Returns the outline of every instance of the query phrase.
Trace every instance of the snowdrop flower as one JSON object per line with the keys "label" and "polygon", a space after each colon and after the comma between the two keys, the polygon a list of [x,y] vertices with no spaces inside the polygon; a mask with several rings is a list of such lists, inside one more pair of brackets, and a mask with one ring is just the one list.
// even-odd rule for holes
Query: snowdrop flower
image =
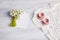
{"label": "snowdrop flower", "polygon": [[16,26],[16,22],[17,18],[19,18],[23,11],[15,9],[12,9],[10,13],[11,18],[12,16],[12,21],[10,25],[10,26],[14,26],[12,27]]}

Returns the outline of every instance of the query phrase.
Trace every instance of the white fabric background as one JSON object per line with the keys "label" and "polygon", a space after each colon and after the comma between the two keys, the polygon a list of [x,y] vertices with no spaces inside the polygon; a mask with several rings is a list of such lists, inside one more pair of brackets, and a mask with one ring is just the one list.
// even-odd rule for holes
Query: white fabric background
{"label": "white fabric background", "polygon": [[[31,19],[33,14],[33,11],[38,8],[49,7],[49,8],[54,6],[56,3],[60,2],[60,0],[0,0],[0,40],[50,40],[46,37],[45,37],[44,33],[35,25],[33,23]],[[27,28],[23,29],[25,28],[17,28],[19,27],[15,28],[10,28],[8,25],[11,20],[9,19],[11,19],[8,15],[8,13],[12,8],[21,9],[27,12],[30,16],[29,15],[29,20],[26,21],[29,21],[27,27]],[[48,5],[49,3],[50,1],[50,5]]]}

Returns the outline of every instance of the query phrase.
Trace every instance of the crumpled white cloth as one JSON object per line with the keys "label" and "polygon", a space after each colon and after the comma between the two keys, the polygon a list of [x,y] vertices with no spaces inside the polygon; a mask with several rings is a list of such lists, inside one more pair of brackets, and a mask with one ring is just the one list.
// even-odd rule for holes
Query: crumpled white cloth
{"label": "crumpled white cloth", "polygon": [[[34,13],[33,22],[36,24],[34,25],[38,25],[36,26],[42,29],[44,34],[46,34],[49,39],[50,37],[50,40],[60,40],[60,3],[57,4],[51,8],[47,8],[37,9]],[[44,25],[41,24],[41,21],[38,20],[36,15],[37,15],[38,12],[44,12],[46,16],[44,17],[47,17],[49,20],[49,24],[44,26]]]}

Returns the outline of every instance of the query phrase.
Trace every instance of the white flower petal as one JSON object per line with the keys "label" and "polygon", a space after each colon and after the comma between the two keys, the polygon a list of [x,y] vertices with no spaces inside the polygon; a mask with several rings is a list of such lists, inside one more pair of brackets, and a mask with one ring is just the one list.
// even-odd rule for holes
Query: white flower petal
{"label": "white flower petal", "polygon": [[12,13],[9,14],[12,15]]}

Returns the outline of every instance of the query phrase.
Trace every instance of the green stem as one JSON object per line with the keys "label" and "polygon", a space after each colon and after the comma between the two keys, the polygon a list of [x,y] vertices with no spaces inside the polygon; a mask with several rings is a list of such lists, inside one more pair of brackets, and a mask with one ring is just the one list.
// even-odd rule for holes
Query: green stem
{"label": "green stem", "polygon": [[16,25],[16,17],[12,17],[12,21],[10,25],[10,26],[15,27]]}

